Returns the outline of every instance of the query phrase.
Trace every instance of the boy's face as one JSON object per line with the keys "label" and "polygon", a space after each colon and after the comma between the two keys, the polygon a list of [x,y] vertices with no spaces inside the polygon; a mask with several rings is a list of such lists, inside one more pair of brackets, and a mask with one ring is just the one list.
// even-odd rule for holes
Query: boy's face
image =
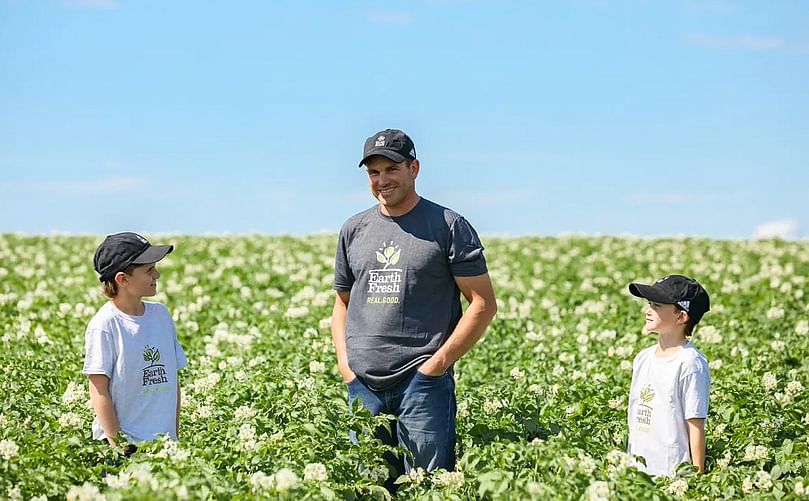
{"label": "boy's face", "polygon": [[151,263],[137,266],[129,276],[123,273],[118,274],[123,277],[118,286],[127,293],[132,296],[142,297],[153,296],[157,293],[157,281],[160,275],[156,267],[156,263]]}
{"label": "boy's face", "polygon": [[683,328],[687,320],[687,314],[672,304],[661,304],[650,301],[645,311],[645,328],[646,332],[654,332],[660,334],[666,334],[674,332]]}

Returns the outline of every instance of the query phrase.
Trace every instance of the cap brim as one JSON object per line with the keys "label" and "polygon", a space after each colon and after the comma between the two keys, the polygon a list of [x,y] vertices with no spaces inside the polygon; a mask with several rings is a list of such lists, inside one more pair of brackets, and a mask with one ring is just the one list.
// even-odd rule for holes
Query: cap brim
{"label": "cap brim", "polygon": [[677,302],[665,293],[654,287],[649,285],[636,283],[631,283],[629,286],[629,290],[632,295],[658,303],[665,304],[673,304]]}
{"label": "cap brim", "polygon": [[367,153],[359,163],[359,167],[362,167],[369,158],[373,156],[378,155],[383,156],[396,162],[401,162],[407,159],[407,157],[389,149],[381,148],[378,149],[374,149]]}
{"label": "cap brim", "polygon": [[130,263],[133,264],[143,264],[154,263],[162,260],[165,256],[173,251],[174,247],[173,245],[155,245],[148,248]]}

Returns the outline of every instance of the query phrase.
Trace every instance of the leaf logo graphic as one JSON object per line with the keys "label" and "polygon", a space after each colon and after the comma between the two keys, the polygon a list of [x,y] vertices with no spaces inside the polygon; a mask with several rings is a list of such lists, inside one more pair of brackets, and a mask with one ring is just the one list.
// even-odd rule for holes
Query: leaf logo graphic
{"label": "leaf logo graphic", "polygon": [[384,245],[376,252],[376,257],[378,262],[384,265],[385,270],[389,266],[397,264],[400,258],[401,250],[398,246],[394,246],[392,240],[390,244]]}
{"label": "leaf logo graphic", "polygon": [[654,397],[654,391],[653,391],[648,387],[644,387],[640,394],[640,399],[645,403],[649,403]]}
{"label": "leaf logo graphic", "polygon": [[154,364],[160,360],[160,355],[159,350],[153,347],[150,347],[147,345],[143,355],[144,360],[153,364]]}

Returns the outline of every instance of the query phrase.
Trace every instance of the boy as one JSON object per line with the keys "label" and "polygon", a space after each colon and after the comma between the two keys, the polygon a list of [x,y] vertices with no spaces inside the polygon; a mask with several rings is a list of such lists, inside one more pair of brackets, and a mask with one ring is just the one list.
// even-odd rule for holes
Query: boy
{"label": "boy", "polygon": [[[124,232],[107,236],[94,253],[94,267],[103,285],[103,292],[110,299],[90,321],[85,334],[85,358],[83,371],[88,377],[92,405],[96,415],[92,425],[93,439],[107,440],[111,447],[116,447],[115,438],[120,431],[131,442],[141,442],[155,439],[158,434],[167,434],[176,440],[178,436],[180,400],[180,389],[177,371],[188,363],[177,340],[175,326],[165,306],[154,302],[144,302],[141,298],[155,295],[159,273],[154,265],[174,249],[172,245],[153,246],[143,237],[135,233]],[[127,454],[134,452],[134,448],[128,448]]]}
{"label": "boy", "polygon": [[638,468],[654,476],[671,476],[680,463],[691,461],[701,474],[705,471],[705,424],[708,408],[710,377],[707,359],[688,339],[695,326],[709,309],[709,297],[705,289],[696,281],[680,275],[670,275],[659,280],[652,285],[633,283],[629,285],[630,294],[650,301],[645,313],[646,318],[645,331],[659,334],[657,344],[641,351],[634,359],[628,411],[629,436],[628,453],[645,458],[646,466],[638,464]]}

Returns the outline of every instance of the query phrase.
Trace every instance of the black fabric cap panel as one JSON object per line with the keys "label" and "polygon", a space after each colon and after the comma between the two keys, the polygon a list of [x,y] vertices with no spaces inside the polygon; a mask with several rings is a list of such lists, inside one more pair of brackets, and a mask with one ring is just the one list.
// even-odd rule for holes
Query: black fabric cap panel
{"label": "black fabric cap panel", "polygon": [[643,298],[657,303],[666,304],[675,304],[676,300],[657,288],[644,284],[633,283],[629,285],[629,292],[637,297]]}

